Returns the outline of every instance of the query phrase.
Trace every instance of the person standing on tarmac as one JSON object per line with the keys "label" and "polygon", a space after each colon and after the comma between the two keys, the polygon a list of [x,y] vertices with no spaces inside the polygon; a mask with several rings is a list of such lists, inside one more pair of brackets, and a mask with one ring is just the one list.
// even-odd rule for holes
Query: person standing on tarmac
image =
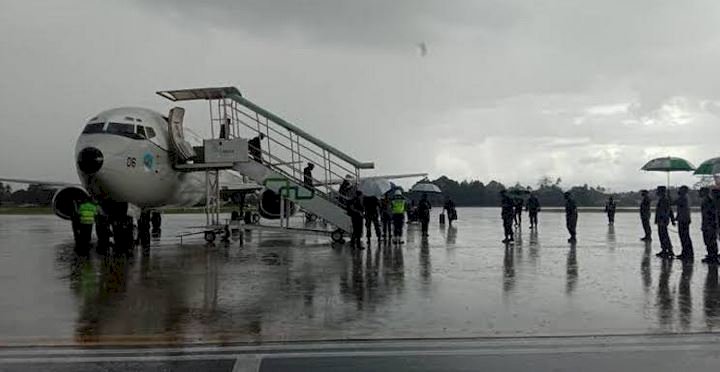
{"label": "person standing on tarmac", "polygon": [[429,202],[427,194],[423,193],[420,201],[418,205],[418,217],[421,224],[422,237],[428,237],[428,230],[430,218],[430,211],[432,208],[431,203]]}
{"label": "person standing on tarmac", "polygon": [[371,231],[374,224],[375,233],[378,240],[382,239],[381,238],[381,232],[379,220],[380,207],[380,203],[377,197],[372,195],[363,197],[363,203],[365,215],[365,219],[366,237],[369,243],[371,236]]}
{"label": "person standing on tarmac", "polygon": [[504,236],[503,243],[509,243],[514,241],[513,229],[512,227],[514,215],[514,205],[513,201],[507,194],[506,190],[500,190],[501,200],[501,216],[503,223]]}
{"label": "person standing on tarmac", "polygon": [[393,218],[391,201],[388,195],[386,193],[380,203],[380,208],[382,227],[382,237],[387,240],[391,239],[393,235],[392,228],[392,218]]}
{"label": "person standing on tarmac", "polygon": [[403,244],[404,242],[402,240],[405,214],[406,210],[406,201],[402,194],[402,191],[396,190],[392,199],[391,198],[391,203],[392,217],[394,229],[393,234],[393,243],[398,244]]}
{"label": "person standing on tarmac", "polygon": [[[712,188],[711,191],[711,196],[715,204],[715,205],[717,212],[717,216],[718,224],[720,224],[720,188]],[[720,239],[720,228],[717,229],[718,239]]]}
{"label": "person standing on tarmac", "polygon": [[449,226],[452,227],[452,222],[457,219],[457,213],[455,203],[448,197],[445,202],[443,207],[447,212]]}
{"label": "person standing on tarmac", "polygon": [[95,222],[95,218],[97,213],[97,206],[93,203],[91,199],[87,198],[78,207],[78,227],[79,231],[77,245],[85,252],[87,252],[87,248],[90,246],[93,226]]}
{"label": "person standing on tarmac", "polygon": [[522,220],[522,214],[524,202],[522,198],[518,198],[514,200],[514,219],[515,225],[521,228]]}
{"label": "person standing on tarmac", "polygon": [[363,230],[364,210],[362,192],[358,190],[354,198],[350,202],[348,206],[348,213],[351,218],[353,231],[351,237],[351,247],[360,249],[364,249],[361,242]]}
{"label": "person standing on tarmac", "polygon": [[661,252],[656,254],[657,257],[668,258],[673,258],[674,256],[672,244],[668,231],[668,226],[671,222],[673,226],[676,224],[674,215],[671,207],[671,203],[667,195],[667,188],[664,186],[658,186],[656,190],[656,194],[658,198],[656,205],[655,216],[655,223],[658,227],[658,235],[661,246]]}
{"label": "person standing on tarmac", "polygon": [[611,196],[606,203],[604,211],[606,212],[608,219],[608,224],[610,225],[614,225],[615,216],[616,210],[616,204],[613,197]]}
{"label": "person standing on tarmac", "polygon": [[570,192],[564,192],[565,202],[566,226],[571,238],[567,239],[569,243],[576,243],[576,231],[578,216],[577,206]]}
{"label": "person standing on tarmac", "polygon": [[691,222],[690,203],[688,197],[689,188],[683,184],[678,191],[678,198],[674,203],[677,207],[677,213],[678,233],[681,241],[682,249],[681,254],[675,257],[678,259],[692,261],[694,257],[694,252],[690,235],[690,226]]}
{"label": "person standing on tarmac", "polygon": [[530,229],[537,229],[538,213],[540,210],[540,204],[538,199],[534,193],[531,193],[527,203],[527,210],[529,214],[530,225]]}
{"label": "person standing on tarmac", "polygon": [[639,240],[644,241],[650,241],[653,239],[651,238],[652,232],[650,223],[651,211],[651,203],[648,190],[641,190],[642,199],[640,206],[640,216],[644,232],[644,237]]}
{"label": "person standing on tarmac", "polygon": [[712,264],[718,264],[718,244],[716,239],[718,226],[717,209],[714,201],[710,195],[709,188],[704,187],[699,190],[701,198],[701,215],[702,217],[701,228],[703,235],[703,240],[706,246],[707,253],[706,257],[702,259],[702,262]]}

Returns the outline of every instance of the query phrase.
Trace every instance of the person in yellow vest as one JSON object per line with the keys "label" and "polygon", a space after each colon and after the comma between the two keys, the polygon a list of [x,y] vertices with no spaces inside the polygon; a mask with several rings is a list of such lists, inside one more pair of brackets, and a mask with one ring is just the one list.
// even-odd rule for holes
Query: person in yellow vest
{"label": "person in yellow vest", "polygon": [[393,235],[393,243],[398,244],[404,243],[402,240],[404,223],[406,208],[406,201],[403,195],[401,190],[396,190],[393,196],[391,201],[392,219],[394,228]]}
{"label": "person in yellow vest", "polygon": [[90,246],[93,225],[94,225],[97,212],[97,205],[90,199],[85,199],[78,207],[77,211],[79,226],[78,224],[79,234],[77,243],[81,246],[86,247]]}

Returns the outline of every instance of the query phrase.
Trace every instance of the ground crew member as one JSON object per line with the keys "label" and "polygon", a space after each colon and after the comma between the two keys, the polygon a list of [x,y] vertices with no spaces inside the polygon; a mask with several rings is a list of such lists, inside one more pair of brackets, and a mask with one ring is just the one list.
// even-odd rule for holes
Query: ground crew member
{"label": "ground crew member", "polygon": [[540,210],[540,205],[539,201],[534,193],[531,193],[527,203],[527,210],[529,214],[530,225],[530,229],[537,228],[537,217]]}
{"label": "ground crew member", "polygon": [[382,239],[381,238],[381,232],[379,220],[380,208],[380,202],[376,196],[365,196],[363,199],[363,203],[365,215],[365,221],[366,235],[368,242],[371,238],[371,233],[372,227],[374,224],[375,233],[378,240]]}
{"label": "ground crew member", "polygon": [[576,243],[576,230],[578,215],[577,206],[570,192],[564,192],[565,202],[566,226],[570,236],[568,240],[569,243]]}
{"label": "ground crew member", "polygon": [[81,247],[88,248],[91,242],[92,230],[97,212],[97,206],[88,198],[81,203],[78,207],[78,218],[79,240],[78,242]]}
{"label": "ground crew member", "polygon": [[694,252],[690,235],[691,214],[690,213],[690,203],[687,195],[689,190],[689,187],[682,185],[678,191],[678,198],[675,202],[677,209],[677,213],[678,233],[681,241],[682,249],[681,254],[675,257],[682,260],[692,260],[694,256]]}
{"label": "ground crew member", "polygon": [[643,241],[652,241],[651,234],[652,234],[650,222],[651,212],[651,203],[648,190],[641,190],[642,199],[640,206],[640,216],[644,232],[644,237],[640,239]]}
{"label": "ground crew member", "polygon": [[304,184],[309,190],[313,190],[313,181],[312,172],[314,168],[314,164],[312,163],[308,163],[306,167],[304,168],[303,173],[304,180]]}
{"label": "ground crew member", "polygon": [[514,205],[513,201],[507,194],[506,190],[500,190],[501,200],[501,216],[503,223],[504,236],[503,243],[508,243],[514,241],[513,231],[512,226],[514,215]]}
{"label": "ground crew member", "polygon": [[655,223],[658,227],[658,235],[661,247],[661,252],[657,253],[656,256],[664,258],[673,258],[674,256],[672,244],[668,232],[668,224],[672,223],[675,226],[675,217],[672,210],[670,201],[667,195],[667,190],[665,186],[658,186],[656,190],[656,195],[658,196],[658,200],[656,204],[655,217]]}
{"label": "ground crew member", "polygon": [[406,201],[402,194],[402,191],[396,190],[392,199],[391,198],[391,203],[392,217],[394,229],[393,234],[393,243],[398,244],[403,244],[402,238],[403,234],[404,221],[406,209]]}
{"label": "ground crew member", "polygon": [[457,213],[455,203],[449,198],[447,198],[444,205],[444,209],[448,212],[447,213],[449,224],[449,226],[452,227],[452,222],[457,219]]}
{"label": "ground crew member", "polygon": [[423,238],[428,236],[428,230],[430,218],[430,211],[432,207],[430,202],[428,201],[428,197],[426,193],[423,193],[420,201],[418,207],[418,217],[421,223],[421,229]]}
{"label": "ground crew member", "polygon": [[615,216],[616,210],[616,204],[613,197],[611,195],[605,205],[605,209],[604,209],[607,215],[608,219],[608,224],[610,225],[614,225]]}
{"label": "ground crew member", "polygon": [[701,224],[701,228],[703,235],[703,240],[706,247],[707,255],[701,262],[716,264],[718,263],[718,249],[717,238],[716,240],[718,226],[717,209],[714,201],[710,195],[709,189],[705,187],[700,189],[701,203],[701,213],[702,219]]}
{"label": "ground crew member", "polygon": [[363,249],[361,241],[363,229],[364,211],[362,195],[362,191],[356,191],[356,195],[350,202],[348,208],[348,213],[351,218],[353,231],[351,237],[351,247],[356,248]]}
{"label": "ground crew member", "polygon": [[392,208],[391,201],[388,195],[386,194],[381,201],[380,207],[382,227],[382,237],[389,240],[393,236],[392,227]]}

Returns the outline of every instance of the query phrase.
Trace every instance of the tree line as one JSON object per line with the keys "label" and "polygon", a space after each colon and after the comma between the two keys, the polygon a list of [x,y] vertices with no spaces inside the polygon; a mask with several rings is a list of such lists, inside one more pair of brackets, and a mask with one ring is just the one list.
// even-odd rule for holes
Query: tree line
{"label": "tree line", "polygon": [[[564,191],[572,192],[578,206],[589,207],[603,207],[610,196],[614,198],[618,206],[633,207],[639,206],[641,199],[640,190],[623,192],[612,192],[601,186],[578,185],[569,187],[562,187],[562,178],[552,179],[548,177],[541,177],[535,186],[517,184],[508,186],[493,180],[486,184],[477,180],[464,180],[459,182],[443,176],[431,181],[440,188],[446,196],[450,198],[459,206],[500,206],[500,191],[504,189],[522,193],[533,192],[538,198],[542,206],[555,207],[564,206]],[[693,205],[699,205],[699,199],[697,193],[691,192],[690,197]],[[672,196],[676,195],[676,189],[672,186],[669,192]],[[654,192],[650,189],[650,195],[654,198]]]}
{"label": "tree line", "polygon": [[33,184],[29,185],[26,189],[20,189],[13,191],[10,185],[4,184],[0,181],[0,205],[5,205],[9,204],[18,205],[24,205],[29,204],[43,206],[47,206],[51,204],[54,194],[56,190],[39,185]]}

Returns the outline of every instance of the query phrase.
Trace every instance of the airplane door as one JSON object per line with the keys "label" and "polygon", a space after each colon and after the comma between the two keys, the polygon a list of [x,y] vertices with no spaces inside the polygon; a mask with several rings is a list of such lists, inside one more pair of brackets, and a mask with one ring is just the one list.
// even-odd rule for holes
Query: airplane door
{"label": "airplane door", "polygon": [[195,153],[192,147],[184,138],[183,127],[183,123],[185,110],[179,107],[171,108],[168,118],[169,126],[170,142],[177,156],[183,160],[187,160],[195,157]]}

